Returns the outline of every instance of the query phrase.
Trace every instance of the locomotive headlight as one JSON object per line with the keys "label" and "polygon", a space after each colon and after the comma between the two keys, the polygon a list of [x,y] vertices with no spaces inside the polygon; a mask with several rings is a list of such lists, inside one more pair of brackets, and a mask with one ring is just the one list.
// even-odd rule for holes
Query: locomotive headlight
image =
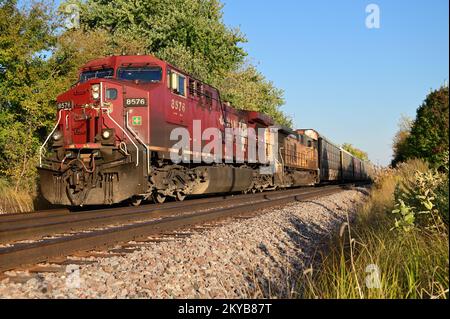
{"label": "locomotive headlight", "polygon": [[101,134],[101,143],[102,145],[106,145],[113,146],[115,143],[115,130],[113,129],[104,129]]}
{"label": "locomotive headlight", "polygon": [[53,135],[52,137],[54,141],[59,141],[63,136],[62,132],[60,131],[56,131]]}
{"label": "locomotive headlight", "polygon": [[94,100],[98,100],[100,96],[100,86],[99,84],[95,84],[91,86],[92,97]]}
{"label": "locomotive headlight", "polygon": [[109,130],[104,130],[102,133],[103,140],[104,138],[105,140],[110,138],[111,136],[111,131]]}

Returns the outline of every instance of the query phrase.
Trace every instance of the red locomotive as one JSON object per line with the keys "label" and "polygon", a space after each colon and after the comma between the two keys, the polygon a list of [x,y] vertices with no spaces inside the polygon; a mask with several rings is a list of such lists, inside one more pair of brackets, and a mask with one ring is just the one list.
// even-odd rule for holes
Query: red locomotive
{"label": "red locomotive", "polygon": [[[219,91],[168,63],[151,56],[113,56],[89,62],[81,68],[79,82],[57,98],[58,113],[56,125],[41,149],[41,160],[39,168],[41,189],[44,196],[50,203],[74,206],[120,203],[127,200],[136,205],[143,200],[152,199],[158,203],[163,203],[167,197],[182,200],[189,195],[234,192],[253,192],[279,188],[317,184],[321,177],[319,144],[321,139],[310,130],[293,131],[283,127],[275,127],[271,118],[261,113],[238,110],[221,100]],[[172,138],[180,127],[189,133],[188,148],[173,148],[177,141]],[[270,162],[250,159],[251,145],[256,145],[256,152],[274,160]],[[225,137],[227,130],[235,128],[238,133],[231,142]],[[213,127],[221,136],[208,135],[202,130]],[[173,162],[174,154],[181,156],[182,162]],[[365,175],[359,176],[345,179],[363,179]],[[238,160],[237,154],[243,154],[244,160]],[[215,142],[215,149],[205,147]],[[271,167],[269,174],[261,169]],[[197,122],[203,132],[198,132]],[[264,131],[264,134],[249,134]],[[270,134],[275,129],[278,134]],[[344,174],[338,174],[341,180]]]}

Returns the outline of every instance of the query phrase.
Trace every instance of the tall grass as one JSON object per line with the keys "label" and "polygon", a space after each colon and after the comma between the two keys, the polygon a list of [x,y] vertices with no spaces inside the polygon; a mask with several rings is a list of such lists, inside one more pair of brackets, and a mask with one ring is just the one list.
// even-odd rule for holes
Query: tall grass
{"label": "tall grass", "polygon": [[22,190],[17,190],[12,186],[4,179],[0,179],[0,214],[10,213],[14,213],[29,212],[34,210],[34,204],[33,204],[35,196],[34,192],[30,191]]}
{"label": "tall grass", "polygon": [[[431,231],[422,227],[416,227],[409,232],[394,228],[395,221],[392,213],[395,205],[395,190],[400,181],[411,180],[411,176],[418,171],[426,172],[430,169],[421,161],[416,160],[403,165],[398,170],[387,170],[378,176],[367,201],[361,207],[354,223],[347,222],[343,225],[340,232],[333,240],[328,251],[322,253],[316,261],[315,271],[302,275],[298,289],[299,295],[304,298],[449,298],[449,249],[448,226]],[[448,203],[448,191],[446,200]]]}

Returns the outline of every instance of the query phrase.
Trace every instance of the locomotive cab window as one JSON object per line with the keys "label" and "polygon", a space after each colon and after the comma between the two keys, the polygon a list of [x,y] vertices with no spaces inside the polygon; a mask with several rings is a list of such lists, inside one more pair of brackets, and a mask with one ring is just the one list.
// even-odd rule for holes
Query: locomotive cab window
{"label": "locomotive cab window", "polygon": [[189,79],[189,92],[190,96],[196,97],[197,95],[197,84],[195,80],[191,79]]}
{"label": "locomotive cab window", "polygon": [[186,78],[184,76],[180,75],[178,77],[178,94],[184,96],[185,96],[185,92]]}
{"label": "locomotive cab window", "polygon": [[127,67],[125,68],[120,68],[118,71],[118,78],[122,80],[137,81],[149,83],[156,83],[162,81],[162,69],[159,67]]}
{"label": "locomotive cab window", "polygon": [[168,88],[175,94],[185,97],[186,95],[186,77],[174,71],[168,71]]}
{"label": "locomotive cab window", "polygon": [[91,79],[98,78],[110,78],[114,76],[114,69],[110,68],[108,69],[91,70],[82,72],[80,76],[80,82],[85,82]]}

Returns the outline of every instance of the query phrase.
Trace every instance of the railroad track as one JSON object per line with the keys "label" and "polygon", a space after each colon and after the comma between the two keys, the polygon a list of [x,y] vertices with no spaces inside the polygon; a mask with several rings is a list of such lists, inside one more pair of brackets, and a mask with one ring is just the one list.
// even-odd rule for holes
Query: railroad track
{"label": "railroad track", "polygon": [[341,191],[349,185],[335,185],[322,187],[294,189],[246,195],[224,196],[209,198],[195,199],[183,202],[177,202],[158,205],[146,205],[138,207],[121,207],[71,213],[66,210],[59,210],[36,213],[0,215],[0,272],[58,259],[81,251],[106,250],[120,243],[151,241],[151,236],[156,236],[200,226],[206,223],[218,222],[232,218],[245,218],[256,215],[265,209],[277,206],[281,206],[294,201],[302,201],[333,194]]}

